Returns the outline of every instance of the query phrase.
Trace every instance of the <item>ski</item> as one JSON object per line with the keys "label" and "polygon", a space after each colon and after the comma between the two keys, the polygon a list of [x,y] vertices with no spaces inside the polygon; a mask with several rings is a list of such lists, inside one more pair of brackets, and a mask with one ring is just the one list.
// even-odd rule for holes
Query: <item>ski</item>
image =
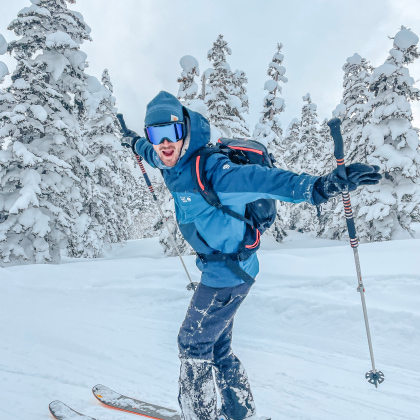
{"label": "ski", "polygon": [[103,385],[98,384],[92,388],[93,395],[103,404],[108,407],[119,410],[139,415],[157,420],[181,420],[181,418],[176,410],[170,409],[153,404],[152,404],[120,394]]}
{"label": "ski", "polygon": [[49,410],[53,417],[57,420],[96,420],[96,419],[80,413],[74,410],[62,402],[57,400],[52,402],[51,402],[49,406]]}

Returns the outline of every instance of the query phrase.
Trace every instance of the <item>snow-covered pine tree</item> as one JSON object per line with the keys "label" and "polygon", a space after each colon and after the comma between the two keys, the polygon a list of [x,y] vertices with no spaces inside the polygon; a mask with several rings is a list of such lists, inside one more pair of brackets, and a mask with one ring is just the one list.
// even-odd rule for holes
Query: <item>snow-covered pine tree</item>
{"label": "snow-covered pine tree", "polygon": [[70,11],[65,0],[32,0],[32,5],[21,10],[8,27],[20,38],[11,42],[8,48],[17,60],[17,67],[12,76],[12,85],[8,88],[16,102],[13,111],[3,116],[3,122],[9,126],[9,132],[2,135],[10,136],[10,142],[0,154],[0,181],[2,188],[0,195],[0,208],[7,218],[0,226],[0,258],[5,263],[25,260],[38,263],[50,261],[58,261],[63,250],[67,250],[69,256],[78,254],[77,238],[83,223],[83,196],[81,179],[88,174],[90,166],[85,157],[86,151],[82,139],[78,118],[82,111],[82,98],[85,80],[86,54],[80,51],[80,45],[85,40],[90,40],[90,30],[79,13]]}
{"label": "snow-covered pine tree", "polygon": [[[96,242],[90,243],[89,239],[81,235],[79,245],[83,256],[95,257],[99,255],[104,244],[122,242],[130,238],[130,228],[133,222],[131,216],[134,210],[135,196],[140,185],[139,180],[134,176],[130,166],[133,167],[131,152],[121,147],[119,139],[119,129],[116,117],[115,98],[112,94],[113,88],[108,71],[105,69],[102,75],[102,85],[96,77],[88,77],[86,81],[87,87],[83,98],[85,111],[84,137],[89,151],[87,158],[93,168],[88,176],[83,179],[84,190],[88,192],[89,196],[84,205],[84,212],[90,218],[91,228],[96,232],[92,239],[96,238]],[[128,164],[127,158],[131,158],[131,165]]]}
{"label": "snow-covered pine tree", "polygon": [[208,110],[207,117],[210,122],[221,131],[224,137],[249,137],[249,130],[245,120],[240,111],[242,108],[242,100],[237,96],[231,93],[233,88],[233,74],[226,60],[226,56],[231,54],[231,50],[228,46],[222,35],[219,35],[212,48],[208,53],[208,58],[212,63],[213,67],[212,71],[205,71],[208,78],[206,89],[205,100]]}
{"label": "snow-covered pine tree", "polygon": [[246,123],[244,114],[249,114],[249,99],[247,93],[246,85],[248,81],[246,74],[243,70],[236,70],[232,75],[232,85],[230,93],[236,97],[240,100],[240,106],[238,101],[235,110],[232,106],[232,111],[234,115],[238,115],[240,119],[243,124],[242,132],[240,134],[245,136],[249,136],[250,132],[248,124]]}
{"label": "snow-covered pine tree", "polygon": [[344,142],[345,156],[345,162],[352,163],[358,161],[366,161],[366,148],[365,143],[361,141],[363,129],[370,121],[371,117],[371,107],[367,105],[371,95],[369,91],[369,78],[372,72],[372,68],[366,59],[356,53],[351,57],[347,58],[346,62],[343,67],[344,74],[343,79],[343,88],[344,86],[343,98],[340,104],[333,113],[334,117],[338,117],[342,120],[341,128]]}
{"label": "snow-covered pine tree", "polygon": [[283,159],[285,164],[286,169],[296,172],[301,171],[297,167],[298,160],[300,151],[303,146],[300,142],[300,127],[301,123],[299,119],[294,118],[290,123],[286,131],[286,134],[282,142],[282,146],[284,150],[284,155]]}
{"label": "snow-covered pine tree", "polygon": [[[7,113],[11,111],[14,105],[14,100],[13,95],[2,89],[1,86],[9,72],[7,65],[4,62],[0,61],[0,150],[2,149],[6,138],[8,136],[9,130],[13,128],[13,126],[5,126],[4,122],[3,113]],[[8,44],[2,34],[0,34],[0,55],[6,54]],[[1,211],[0,211],[0,224],[2,220]]]}
{"label": "snow-covered pine tree", "polygon": [[411,31],[403,26],[393,39],[393,48],[384,64],[375,69],[370,79],[370,89],[374,95],[371,104],[373,109],[372,120],[363,130],[363,140],[367,143],[368,163],[379,165],[384,178],[379,185],[362,188],[358,205],[357,226],[359,236],[361,240],[376,241],[412,236],[420,221],[420,160],[418,132],[411,125],[413,119],[410,101],[418,101],[420,97],[420,90],[414,87],[414,80],[410,75],[407,66],[420,56],[417,46],[419,37]]}
{"label": "snow-covered pine tree", "polygon": [[304,146],[299,156],[299,165],[302,171],[309,173],[311,173],[316,170],[317,164],[315,157],[319,148],[320,139],[319,138],[319,132],[316,109],[317,111],[317,106],[312,101],[309,93],[302,97],[304,102],[308,102],[302,107],[300,134],[300,141]]}
{"label": "snow-covered pine tree", "polygon": [[[133,227],[130,230],[130,239],[138,239],[156,237],[160,237],[160,231],[155,230],[156,218],[158,212],[156,205],[143,177],[141,176],[138,189],[136,192],[135,198],[133,204],[138,211],[138,215],[134,219]],[[155,176],[151,177],[151,182],[154,188],[156,196],[159,200],[159,192],[163,181],[161,177],[159,179]]]}
{"label": "snow-covered pine tree", "polygon": [[[285,169],[284,157],[285,151],[283,148],[282,137],[283,132],[281,126],[280,119],[280,115],[285,109],[285,100],[278,95],[282,93],[282,89],[279,82],[287,83],[288,79],[284,75],[286,70],[282,65],[285,56],[280,52],[284,44],[278,43],[277,50],[268,66],[267,74],[271,78],[265,82],[264,89],[267,93],[263,101],[263,110],[260,118],[254,129],[253,138],[266,146],[268,150],[273,156],[276,162],[277,167]],[[279,243],[286,236],[285,227],[286,221],[288,218],[289,208],[288,204],[277,202],[277,217],[275,222],[267,232],[273,235]]]}
{"label": "snow-covered pine tree", "polygon": [[288,79],[284,75],[286,70],[282,63],[285,56],[280,52],[284,44],[278,43],[277,50],[269,64],[267,73],[271,78],[265,82],[264,89],[267,93],[263,101],[263,110],[260,118],[254,129],[253,138],[261,142],[267,147],[273,140],[279,147],[281,142],[283,132],[280,123],[280,115],[285,109],[285,102],[283,98],[277,95],[282,93],[282,89],[279,82],[287,83]]}
{"label": "snow-covered pine tree", "polygon": [[[300,136],[299,143],[292,146],[291,152],[296,152],[291,158],[289,162],[292,166],[291,170],[298,173],[304,172],[312,174],[316,172],[318,168],[317,160],[317,156],[319,152],[320,142],[316,109],[318,109],[312,101],[309,93],[301,98],[307,103],[303,105],[302,110],[300,129]],[[289,221],[289,227],[300,232],[316,232],[318,221],[316,216],[317,212],[314,206],[304,203],[292,206]]]}

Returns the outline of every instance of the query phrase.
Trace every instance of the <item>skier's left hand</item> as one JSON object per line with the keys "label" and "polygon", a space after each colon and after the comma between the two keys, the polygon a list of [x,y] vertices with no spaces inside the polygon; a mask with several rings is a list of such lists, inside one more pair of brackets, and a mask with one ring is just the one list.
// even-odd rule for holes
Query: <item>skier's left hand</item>
{"label": "skier's left hand", "polygon": [[358,186],[365,185],[373,185],[378,184],[382,176],[379,172],[379,166],[375,165],[370,165],[362,163],[353,163],[346,167],[347,179],[342,178],[339,173],[338,168],[334,169],[331,173],[321,177],[315,182],[314,189],[325,198],[328,199],[346,191],[354,191]]}

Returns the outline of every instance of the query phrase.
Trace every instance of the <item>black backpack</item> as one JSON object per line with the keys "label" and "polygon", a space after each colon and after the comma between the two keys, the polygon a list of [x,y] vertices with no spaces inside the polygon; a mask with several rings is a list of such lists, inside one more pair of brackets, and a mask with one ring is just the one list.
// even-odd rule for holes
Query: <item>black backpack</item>
{"label": "black backpack", "polygon": [[272,168],[275,161],[273,157],[267,150],[263,144],[253,140],[220,138],[215,146],[211,144],[200,149],[195,155],[192,167],[192,176],[199,192],[209,205],[213,206],[227,214],[246,223],[247,227],[243,240],[239,247],[237,254],[225,254],[221,253],[211,254],[196,254],[203,262],[218,261],[224,261],[231,270],[245,281],[252,284],[255,280],[239,267],[236,261],[244,261],[259,249],[260,243],[260,237],[274,222],[277,214],[275,199],[260,199],[247,204],[244,217],[233,211],[226,206],[222,205],[210,182],[205,177],[205,166],[208,158],[215,153],[220,153],[228,157],[233,163],[242,165],[255,164]]}

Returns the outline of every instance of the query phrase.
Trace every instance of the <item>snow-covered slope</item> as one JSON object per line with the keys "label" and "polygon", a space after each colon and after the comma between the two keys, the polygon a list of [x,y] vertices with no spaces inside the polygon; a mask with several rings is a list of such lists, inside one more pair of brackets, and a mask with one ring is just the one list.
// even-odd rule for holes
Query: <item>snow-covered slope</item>
{"label": "snow-covered slope", "polygon": [[[420,239],[361,245],[359,249],[376,364],[386,375],[386,381],[376,389],[364,379],[365,372],[371,369],[360,298],[356,290],[357,283],[352,251],[347,242],[333,242],[293,233],[283,245],[266,238],[260,253],[261,271],[254,286],[237,315],[234,338],[234,349],[247,368],[259,412],[275,419],[363,419],[420,419],[420,263]],[[117,247],[102,260],[67,260],[59,265],[29,265],[0,269],[0,420],[39,420],[49,418],[48,403],[58,398],[80,411],[102,420],[131,419],[133,415],[101,408],[90,393],[91,386],[101,382],[125,394],[177,409],[177,388],[178,366],[176,337],[192,293],[186,290],[187,279],[178,258],[163,258],[161,249],[156,239],[129,242],[125,247]],[[200,277],[192,257],[186,257],[185,261],[195,281]]]}

